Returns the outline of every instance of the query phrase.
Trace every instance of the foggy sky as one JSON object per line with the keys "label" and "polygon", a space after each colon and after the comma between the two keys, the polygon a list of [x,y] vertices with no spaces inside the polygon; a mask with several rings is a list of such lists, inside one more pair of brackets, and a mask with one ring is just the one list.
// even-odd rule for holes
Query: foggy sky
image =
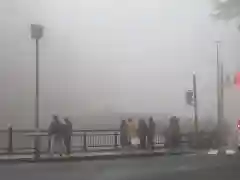
{"label": "foggy sky", "polygon": [[192,117],[192,108],[186,105],[184,92],[192,87],[192,72],[196,71],[198,83],[199,112],[201,117],[216,116],[216,51],[215,40],[221,40],[221,59],[224,63],[226,72],[231,74],[240,68],[236,61],[240,58],[239,47],[240,37],[234,23],[216,22],[209,17],[212,7],[209,0],[164,0],[37,0],[8,0],[0,3],[0,59],[1,63],[0,70],[0,125],[2,130],[9,123],[22,128],[33,127],[34,111],[35,77],[35,43],[30,38],[30,23],[38,23],[44,26],[44,36],[40,43],[40,127],[46,127],[50,120],[53,113],[63,116],[78,117],[82,115],[92,115],[116,113],[158,113],[173,114]]}

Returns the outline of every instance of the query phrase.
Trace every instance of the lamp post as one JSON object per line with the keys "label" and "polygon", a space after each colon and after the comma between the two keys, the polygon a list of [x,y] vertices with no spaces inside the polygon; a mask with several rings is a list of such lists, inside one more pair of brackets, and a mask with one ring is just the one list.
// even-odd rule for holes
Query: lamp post
{"label": "lamp post", "polygon": [[[36,132],[37,131],[39,131],[39,40],[42,38],[43,34],[43,26],[41,25],[35,24],[31,24],[31,38],[35,40],[36,44],[36,82],[35,87],[36,91],[35,96],[35,119],[34,124]],[[39,148],[39,138],[36,136],[34,140],[34,159],[36,160],[40,157]]]}
{"label": "lamp post", "polygon": [[36,46],[36,82],[35,87],[36,91],[35,96],[35,128],[37,131],[39,128],[39,40],[42,38],[43,34],[43,26],[41,25],[35,24],[31,24],[31,38],[35,40]]}

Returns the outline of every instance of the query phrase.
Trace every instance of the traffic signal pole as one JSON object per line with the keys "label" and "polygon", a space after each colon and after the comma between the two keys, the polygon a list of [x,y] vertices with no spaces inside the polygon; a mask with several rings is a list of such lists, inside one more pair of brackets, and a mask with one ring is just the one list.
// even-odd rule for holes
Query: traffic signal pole
{"label": "traffic signal pole", "polygon": [[194,125],[196,137],[197,139],[198,129],[198,109],[197,94],[197,86],[196,79],[196,75],[197,74],[193,73],[193,99],[194,115]]}
{"label": "traffic signal pole", "polygon": [[193,85],[192,90],[188,90],[186,93],[186,103],[191,106],[193,107],[194,115],[194,133],[195,131],[194,140],[195,146],[199,145],[198,144],[198,131],[199,133],[198,124],[198,109],[197,92],[197,83],[195,71],[192,76],[192,81]]}

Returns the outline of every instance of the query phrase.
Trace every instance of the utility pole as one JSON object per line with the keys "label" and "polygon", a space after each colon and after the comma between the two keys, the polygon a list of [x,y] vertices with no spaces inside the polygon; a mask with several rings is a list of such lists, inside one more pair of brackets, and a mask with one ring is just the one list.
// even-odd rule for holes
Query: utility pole
{"label": "utility pole", "polygon": [[196,75],[194,71],[193,76],[193,99],[194,115],[194,123],[195,133],[195,137],[196,145],[197,145],[198,129],[198,109],[197,94],[197,88]]}

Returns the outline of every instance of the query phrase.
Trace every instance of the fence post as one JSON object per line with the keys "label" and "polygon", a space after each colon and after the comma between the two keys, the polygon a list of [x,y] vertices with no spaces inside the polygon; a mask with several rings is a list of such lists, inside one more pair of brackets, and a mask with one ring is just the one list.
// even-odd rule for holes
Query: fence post
{"label": "fence post", "polygon": [[84,142],[83,146],[85,147],[83,147],[85,152],[86,150],[87,152],[87,136],[86,132],[84,132],[83,137],[83,144]]}
{"label": "fence post", "polygon": [[36,162],[40,157],[39,146],[39,137],[36,136],[36,138],[35,136],[33,142],[34,140],[33,144],[34,142],[34,157],[33,157]]}
{"label": "fence post", "polygon": [[[36,162],[40,157],[40,150],[41,142],[40,144],[41,140],[40,137],[36,136],[34,138],[34,143],[33,141],[34,145],[34,154],[33,158]],[[39,134],[40,130],[38,129],[34,132],[38,132]]]}
{"label": "fence post", "polygon": [[13,151],[13,137],[12,135],[13,131],[12,126],[10,123],[8,126],[8,153],[12,153]]}
{"label": "fence post", "polygon": [[114,147],[117,148],[118,147],[117,136],[118,138],[118,133],[116,132],[114,132]]}

